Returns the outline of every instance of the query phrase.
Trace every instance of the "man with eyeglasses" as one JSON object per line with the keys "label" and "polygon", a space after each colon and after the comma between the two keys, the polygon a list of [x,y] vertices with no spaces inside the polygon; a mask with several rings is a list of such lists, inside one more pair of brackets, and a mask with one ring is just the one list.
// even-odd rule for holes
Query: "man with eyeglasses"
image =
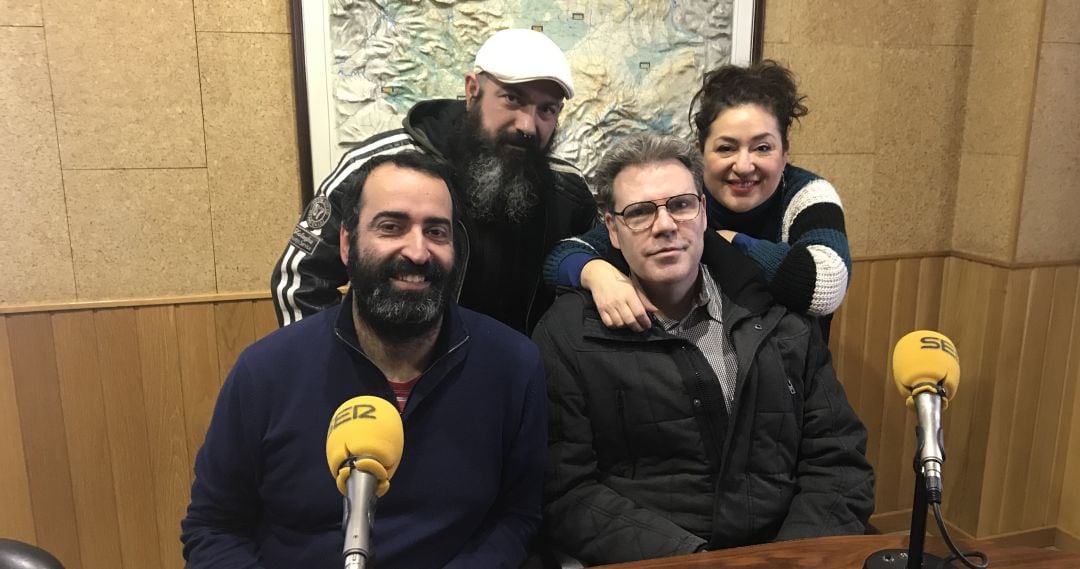
{"label": "man with eyeglasses", "polygon": [[596,176],[598,196],[615,253],[628,268],[631,282],[656,308],[654,326],[640,332],[605,327],[589,292],[569,291],[559,297],[533,333],[547,368],[550,418],[544,516],[545,530],[556,548],[588,564],[614,563],[781,540],[863,532],[873,508],[873,472],[865,457],[866,431],[846,400],[818,326],[774,301],[751,260],[707,228],[703,200],[701,156],[693,145],[671,136],[641,135],[623,140],[604,156]]}
{"label": "man with eyeglasses", "polygon": [[554,293],[541,282],[541,269],[545,255],[559,240],[588,231],[596,222],[596,204],[580,172],[572,165],[552,155],[564,101],[574,96],[570,67],[561,49],[543,33],[527,29],[506,29],[493,34],[476,53],[474,69],[464,75],[464,100],[436,99],[417,102],[403,121],[403,128],[374,135],[345,154],[333,172],[320,184],[315,196],[300,219],[272,274],[272,295],[280,326],[288,325],[338,303],[342,296],[338,289],[349,279],[338,254],[343,180],[374,157],[414,149],[434,157],[451,168],[451,190],[463,214],[456,236],[463,281],[454,289],[458,304],[492,317],[526,334],[552,302]]}

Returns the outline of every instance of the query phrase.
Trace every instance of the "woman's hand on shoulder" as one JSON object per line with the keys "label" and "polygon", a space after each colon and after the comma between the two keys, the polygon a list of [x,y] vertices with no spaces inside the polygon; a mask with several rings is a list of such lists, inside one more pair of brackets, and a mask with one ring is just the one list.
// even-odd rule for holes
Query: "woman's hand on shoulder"
{"label": "woman's hand on shoulder", "polygon": [[627,327],[636,332],[640,332],[650,327],[652,323],[649,314],[658,310],[633,284],[630,278],[605,260],[595,259],[583,266],[580,279],[583,288],[590,291],[605,326],[612,328],[620,328]]}

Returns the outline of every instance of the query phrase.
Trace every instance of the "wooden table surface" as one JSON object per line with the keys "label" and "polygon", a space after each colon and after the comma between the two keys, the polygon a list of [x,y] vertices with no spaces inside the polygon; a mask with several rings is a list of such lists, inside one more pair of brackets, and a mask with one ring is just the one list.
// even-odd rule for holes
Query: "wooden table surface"
{"label": "wooden table surface", "polygon": [[[906,549],[908,542],[907,536],[895,535],[880,536],[841,536],[782,542],[674,557],[602,566],[608,569],[702,569],[737,568],[741,569],[768,568],[861,569],[865,560],[870,554],[883,549]],[[977,549],[989,555],[991,569],[1080,569],[1080,555],[1028,547],[1003,546],[987,541],[961,541],[957,542],[962,551]],[[948,555],[947,547],[937,538],[927,538],[927,552],[941,556]],[[954,561],[953,566],[959,569],[963,565]]]}

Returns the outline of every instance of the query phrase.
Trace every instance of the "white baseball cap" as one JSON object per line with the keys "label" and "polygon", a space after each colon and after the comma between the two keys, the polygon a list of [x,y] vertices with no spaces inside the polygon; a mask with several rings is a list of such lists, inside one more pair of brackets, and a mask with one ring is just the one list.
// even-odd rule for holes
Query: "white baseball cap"
{"label": "white baseball cap", "polygon": [[572,99],[574,92],[570,67],[561,49],[543,33],[528,29],[506,29],[493,34],[481,47],[476,54],[475,69],[489,74],[504,83],[515,84],[538,80],[550,80],[559,84],[564,91],[567,99]]}

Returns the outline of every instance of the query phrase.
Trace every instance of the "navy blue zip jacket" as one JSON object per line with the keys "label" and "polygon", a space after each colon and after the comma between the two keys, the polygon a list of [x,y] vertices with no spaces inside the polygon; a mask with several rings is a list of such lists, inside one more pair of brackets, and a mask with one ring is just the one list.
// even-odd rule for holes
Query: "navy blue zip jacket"
{"label": "navy blue zip jacket", "polygon": [[[373,530],[376,568],[518,568],[526,557],[526,546],[539,527],[546,445],[547,415],[543,365],[537,349],[527,338],[491,318],[454,306],[447,312],[432,363],[414,387],[402,416],[405,442],[403,458],[386,495],[378,501]],[[198,454],[191,500],[181,535],[188,568],[341,568],[343,504],[325,459],[325,436],[332,413],[342,402],[359,395],[373,395],[395,401],[385,377],[358,349],[351,313],[352,295],[341,304],[273,333],[245,349],[223,385],[204,444]]]}

